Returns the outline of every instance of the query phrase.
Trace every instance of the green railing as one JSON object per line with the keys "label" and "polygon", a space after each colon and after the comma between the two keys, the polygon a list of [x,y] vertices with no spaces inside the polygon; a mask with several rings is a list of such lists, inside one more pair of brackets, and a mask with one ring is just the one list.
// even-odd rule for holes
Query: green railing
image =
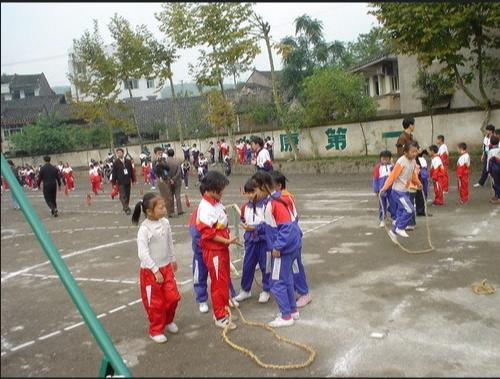
{"label": "green railing", "polygon": [[128,377],[132,376],[119,353],[116,349],[108,334],[96,316],[68,268],[61,257],[59,252],[50,238],[45,228],[28,200],[5,158],[2,152],[1,157],[1,172],[8,184],[13,196],[18,203],[26,219],[30,225],[41,246],[51,263],[76,307],[82,316],[86,325],[90,330],[104,355],[99,372],[99,376],[103,377],[116,374],[117,376]]}

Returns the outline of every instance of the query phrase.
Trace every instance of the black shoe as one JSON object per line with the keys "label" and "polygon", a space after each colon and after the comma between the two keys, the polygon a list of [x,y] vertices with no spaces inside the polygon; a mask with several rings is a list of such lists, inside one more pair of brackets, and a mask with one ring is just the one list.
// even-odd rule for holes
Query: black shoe
{"label": "black shoe", "polygon": [[170,219],[171,218],[176,218],[176,215],[174,214],[170,214],[172,215],[169,215],[166,217]]}
{"label": "black shoe", "polygon": [[128,207],[125,211],[126,214],[129,215],[131,214],[131,209],[129,208]]}
{"label": "black shoe", "polygon": [[58,211],[56,208],[53,212],[53,216],[56,217],[58,217]]}
{"label": "black shoe", "polygon": [[179,211],[178,216],[180,216],[184,214],[186,213],[184,212],[180,212]]}
{"label": "black shoe", "polygon": [[54,209],[51,209],[51,215],[54,216]]}

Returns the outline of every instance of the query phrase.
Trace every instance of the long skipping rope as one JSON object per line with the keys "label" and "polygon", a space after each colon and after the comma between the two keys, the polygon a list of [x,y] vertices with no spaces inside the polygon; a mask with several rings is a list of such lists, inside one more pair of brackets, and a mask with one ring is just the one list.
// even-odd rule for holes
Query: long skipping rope
{"label": "long skipping rope", "polygon": [[[278,334],[274,328],[264,323],[246,320],[239,307],[234,304],[244,325],[259,327],[268,331],[270,331],[277,340],[297,347],[309,353],[308,359],[301,363],[291,364],[279,364],[265,363],[254,353],[249,349],[235,343],[229,339],[228,334],[230,331],[228,323],[222,332],[222,338],[229,346],[251,358],[255,363],[264,368],[269,369],[278,369],[282,370],[306,368],[312,364],[316,356],[316,352],[311,346],[294,341]],[[229,319],[232,320],[232,314],[230,308],[226,307],[229,314]],[[236,204],[232,204],[238,212],[239,214],[239,209]]]}
{"label": "long skipping rope", "polygon": [[[391,241],[401,248],[405,252],[411,254],[422,254],[431,252],[435,250],[434,246],[433,246],[431,238],[431,234],[428,217],[427,198],[422,190],[422,194],[424,201],[425,222],[427,233],[427,237],[429,248],[422,250],[410,250],[403,246],[400,242],[396,240],[392,240],[389,235],[389,229],[386,223],[384,223],[384,228],[387,234]],[[379,202],[382,210],[383,220],[386,221],[386,215],[380,193],[378,195]]]}

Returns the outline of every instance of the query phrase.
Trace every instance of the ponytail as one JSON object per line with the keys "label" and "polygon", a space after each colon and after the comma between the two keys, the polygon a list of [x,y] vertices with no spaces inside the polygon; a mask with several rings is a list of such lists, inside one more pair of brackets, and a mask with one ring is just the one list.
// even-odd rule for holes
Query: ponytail
{"label": "ponytail", "polygon": [[133,225],[138,225],[138,224],[140,217],[141,211],[143,207],[143,202],[141,199],[140,201],[136,203],[132,216],[131,220]]}
{"label": "ponytail", "polygon": [[151,192],[144,194],[143,199],[136,203],[132,217],[132,224],[137,225],[138,225],[139,219],[140,219],[141,211],[146,215],[146,210],[154,207],[156,203],[155,198],[159,198],[160,197],[156,194]]}

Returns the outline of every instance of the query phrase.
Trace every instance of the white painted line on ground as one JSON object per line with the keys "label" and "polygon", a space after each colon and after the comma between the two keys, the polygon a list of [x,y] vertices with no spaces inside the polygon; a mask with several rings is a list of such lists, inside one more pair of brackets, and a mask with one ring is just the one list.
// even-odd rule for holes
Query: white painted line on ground
{"label": "white painted line on ground", "polygon": [[178,282],[179,285],[183,285],[188,283],[192,281],[192,279],[188,279],[181,282]]}
{"label": "white painted line on ground", "polygon": [[121,283],[130,284],[137,284],[137,281],[122,280]]}
{"label": "white painted line on ground", "polygon": [[137,299],[137,300],[130,302],[127,304],[129,306],[134,305],[140,302],[142,302],[142,299]]}
{"label": "white painted line on ground", "polygon": [[90,278],[89,281],[96,282],[102,282],[106,279],[94,278]]}
{"label": "white painted line on ground", "polygon": [[63,330],[66,331],[70,330],[79,326],[83,325],[84,323],[82,320],[81,322],[74,324],[64,328]]}
{"label": "white painted line on ground", "polygon": [[[328,222],[325,223],[313,228],[308,230],[302,233],[304,234],[304,235],[308,233],[312,232],[323,227],[333,223],[345,217],[343,216],[339,216],[341,217],[336,217]],[[300,221],[299,222],[300,224]]]}
{"label": "white painted line on ground", "polygon": [[106,281],[104,282],[113,283],[118,283],[121,281],[114,279],[108,279],[103,281]]}
{"label": "white painted line on ground", "polygon": [[101,314],[95,317],[98,319],[106,316],[107,314],[108,313],[103,313]]}
{"label": "white painted line on ground", "polygon": [[5,354],[6,356],[6,352],[1,352],[1,353],[2,358]]}
{"label": "white painted line on ground", "polygon": [[35,340],[32,340],[17,346],[10,349],[11,351],[15,351],[31,345],[35,343]]}
{"label": "white painted line on ground", "polygon": [[57,335],[61,333],[61,330],[57,330],[57,331],[47,334],[38,338],[40,340],[44,340],[53,336]]}
{"label": "white painted line on ground", "polygon": [[128,305],[123,305],[119,307],[113,309],[108,312],[109,313],[111,314],[126,308],[127,306]]}
{"label": "white painted line on ground", "polygon": [[[78,251],[61,256],[64,259],[75,256],[98,250],[104,249],[118,245],[132,242],[136,242],[136,238],[131,239],[109,243]],[[15,272],[9,274],[2,278],[1,278],[0,282],[2,283],[7,280],[11,278],[15,277],[32,270],[36,268],[44,266],[51,263],[49,261],[45,261],[45,262],[34,265]]]}

